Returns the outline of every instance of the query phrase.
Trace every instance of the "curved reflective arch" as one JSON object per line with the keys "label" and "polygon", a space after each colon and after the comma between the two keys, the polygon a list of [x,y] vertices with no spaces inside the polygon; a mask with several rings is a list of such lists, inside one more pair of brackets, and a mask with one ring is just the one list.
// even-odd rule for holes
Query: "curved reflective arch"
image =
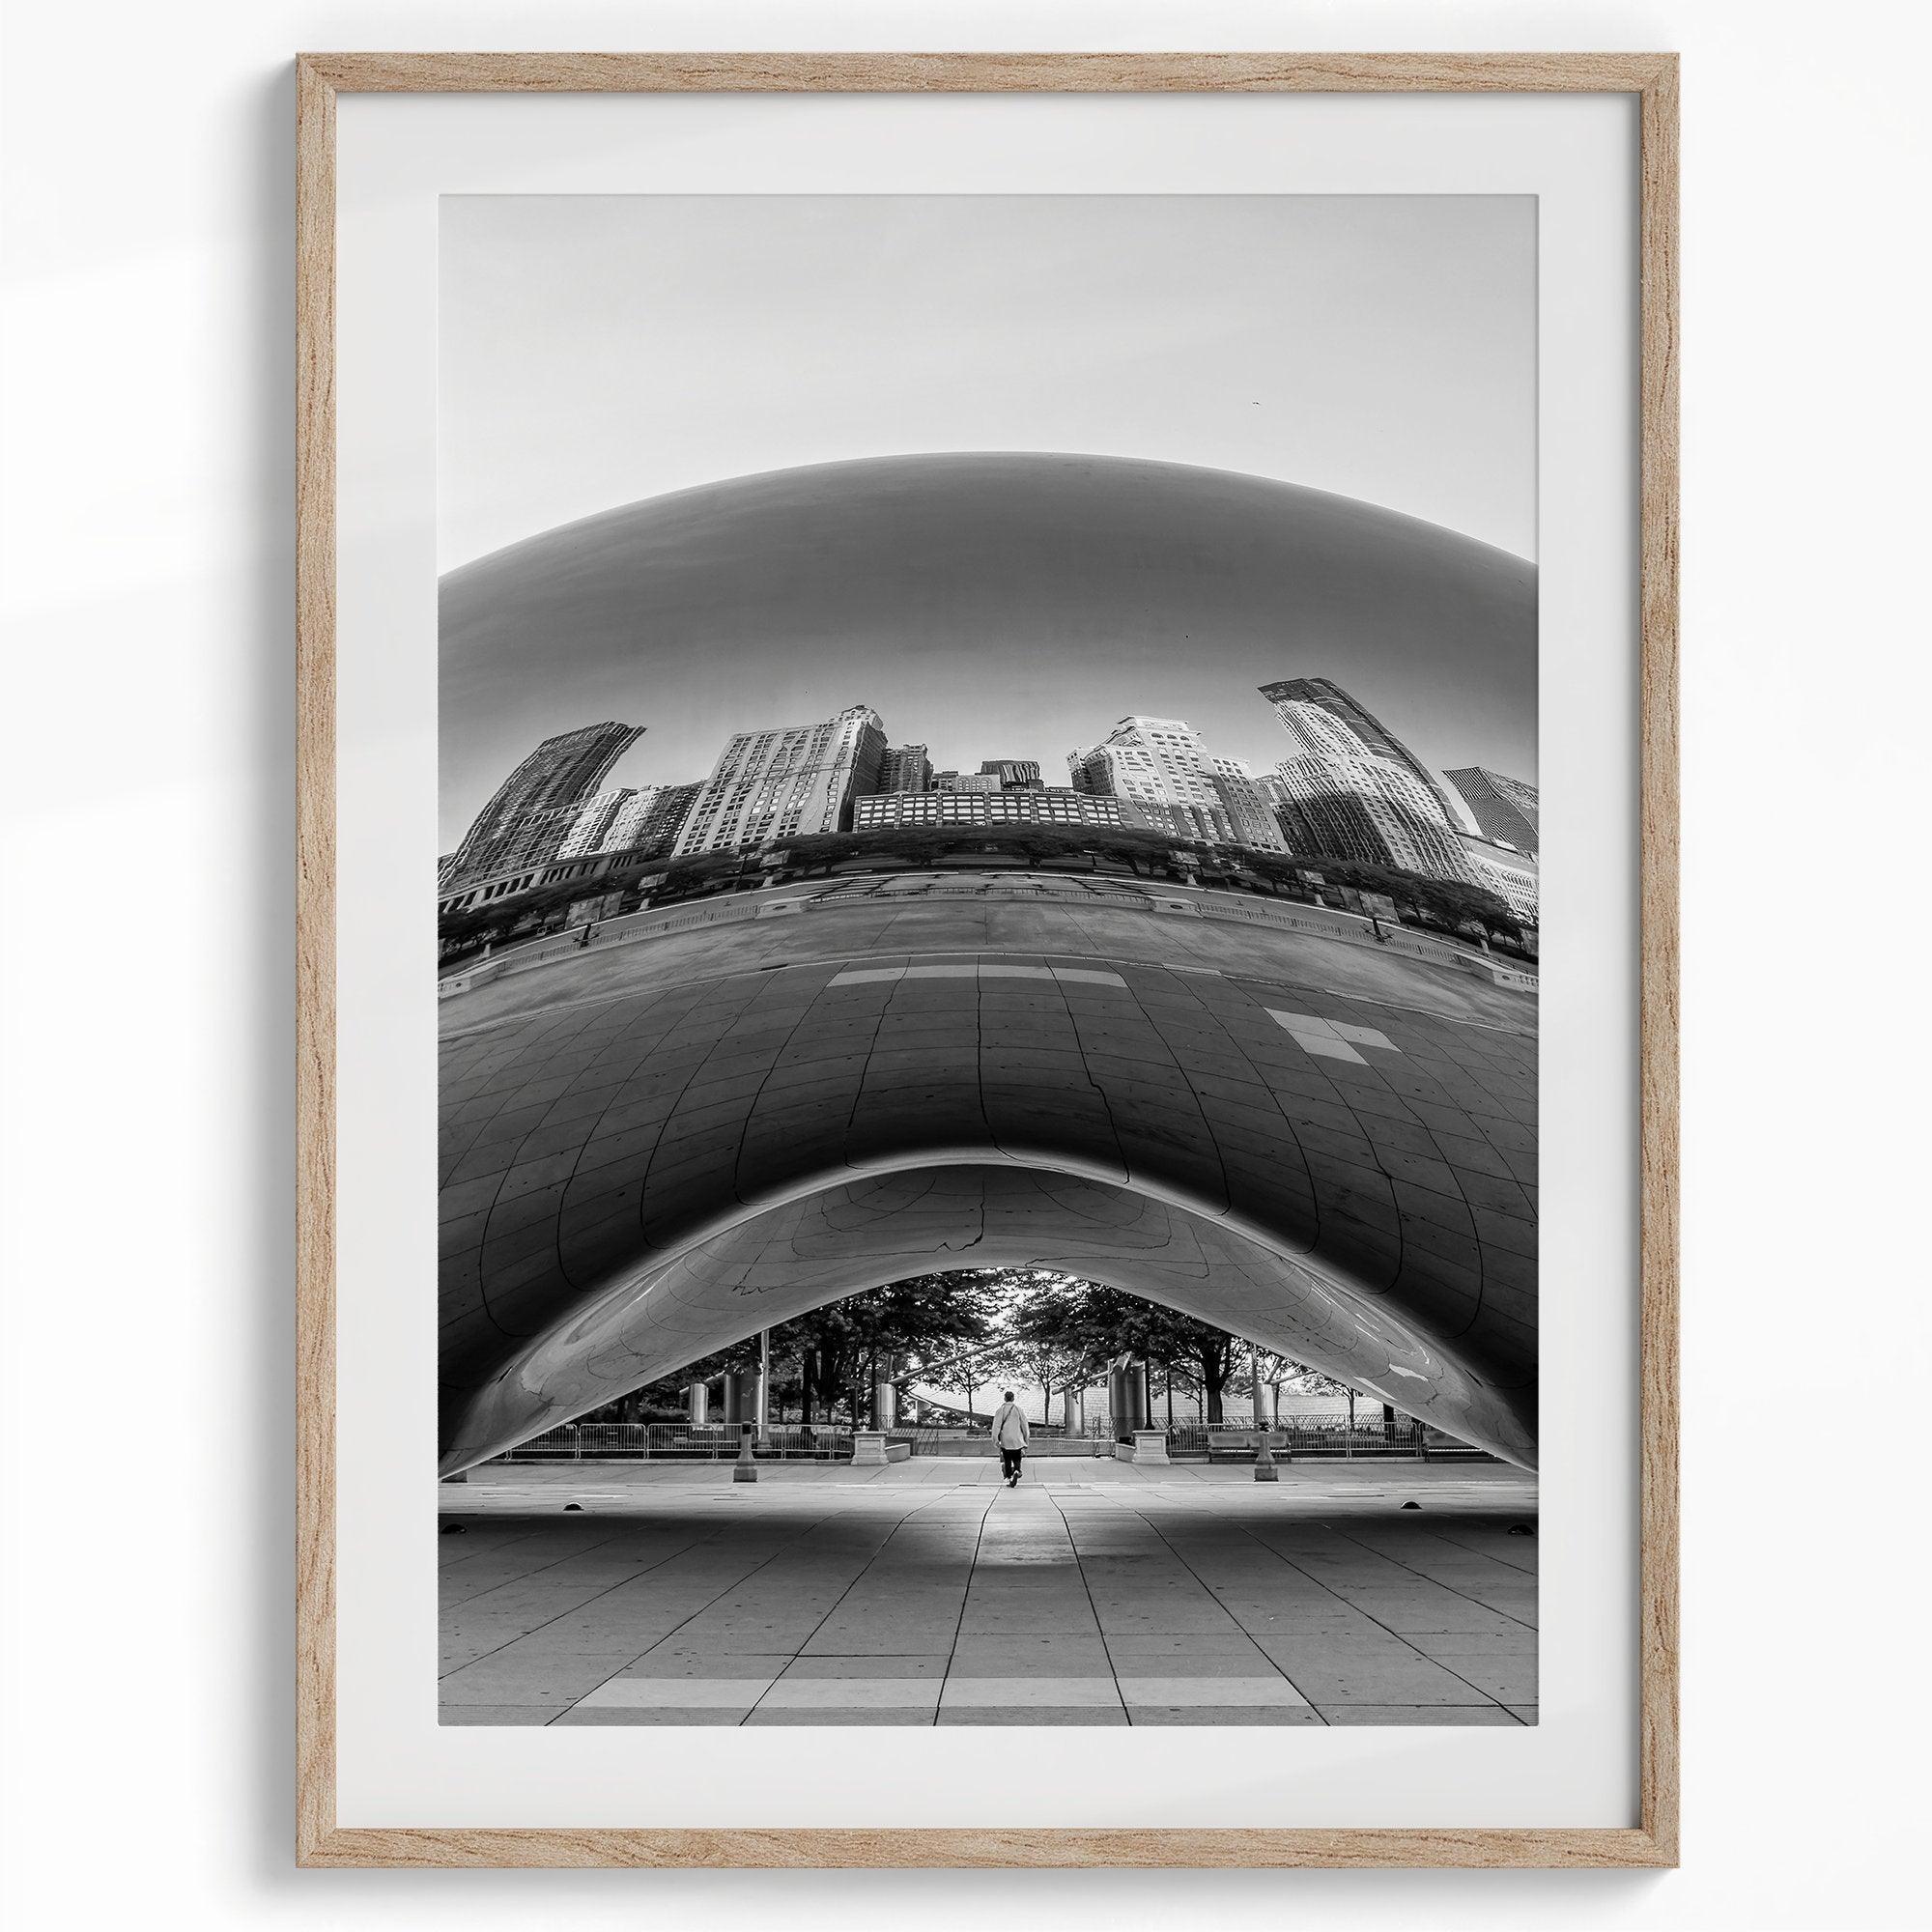
{"label": "curved reflective arch", "polygon": [[1380,942],[1362,920],[1219,895],[1020,874],[978,877],[913,875],[753,895],[608,926],[596,947],[542,946],[457,983],[445,1003],[441,1468],[451,1473],[763,1327],[914,1271],[1033,1264],[1107,1281],[1312,1364],[1524,1465],[1535,1463],[1534,994],[1477,955],[1406,935]]}

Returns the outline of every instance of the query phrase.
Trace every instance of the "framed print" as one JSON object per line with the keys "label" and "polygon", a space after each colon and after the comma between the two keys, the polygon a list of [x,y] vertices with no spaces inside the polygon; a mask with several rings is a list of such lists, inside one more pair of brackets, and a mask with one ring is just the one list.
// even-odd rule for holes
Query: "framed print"
{"label": "framed print", "polygon": [[1665,55],[308,54],[299,61],[299,1861],[308,1865],[1658,1865],[1675,1862],[1675,60]]}

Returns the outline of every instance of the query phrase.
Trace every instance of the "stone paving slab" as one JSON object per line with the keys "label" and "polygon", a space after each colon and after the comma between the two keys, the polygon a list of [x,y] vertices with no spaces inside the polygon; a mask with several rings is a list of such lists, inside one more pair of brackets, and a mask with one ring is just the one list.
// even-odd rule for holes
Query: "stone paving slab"
{"label": "stone paving slab", "polygon": [[1519,1711],[1492,1704],[1465,1705],[1326,1705],[1320,1708],[1325,1723],[1340,1726],[1507,1726],[1512,1722],[1535,1724],[1534,1706]]}
{"label": "stone paving slab", "polygon": [[1155,1705],[1133,1702],[1128,1708],[1129,1722],[1135,1727],[1321,1726],[1325,1720],[1319,1711],[1308,1705],[1220,1706],[1192,1703],[1180,1705]]}
{"label": "stone paving slab", "polygon": [[935,1721],[931,1708],[776,1709],[762,1704],[744,1719],[745,1727],[906,1726],[931,1727]]}
{"label": "stone paving slab", "polygon": [[682,1727],[736,1727],[747,1722],[750,1715],[740,1708],[688,1707],[639,1709],[601,1707],[581,1703],[549,1721],[556,1727],[640,1726]]}
{"label": "stone paving slab", "polygon": [[1535,1535],[1534,1479],[1497,1465],[1304,1465],[1263,1487],[1245,1469],[1068,1463],[1016,1492],[986,1481],[979,1459],[922,1459],[877,1470],[805,1465],[745,1487],[724,1470],[649,1464],[496,1466],[440,1492],[443,1588],[441,1720],[459,1725],[1122,1725],[1520,1724],[1536,1722]]}
{"label": "stone paving slab", "polygon": [[942,1706],[935,1722],[942,1727],[961,1725],[1041,1726],[1058,1727],[1098,1725],[1126,1726],[1130,1720],[1127,1711],[1117,1701],[1110,1705],[1054,1705],[1030,1703],[1008,1706]]}

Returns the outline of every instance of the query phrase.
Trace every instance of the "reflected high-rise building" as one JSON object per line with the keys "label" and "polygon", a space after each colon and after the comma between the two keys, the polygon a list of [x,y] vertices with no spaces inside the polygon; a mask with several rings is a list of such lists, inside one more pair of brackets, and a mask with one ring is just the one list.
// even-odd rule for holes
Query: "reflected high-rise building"
{"label": "reflected high-rise building", "polygon": [[886,741],[881,716],[867,706],[856,705],[825,722],[733,734],[695,801],[675,846],[677,856],[760,845],[785,838],[850,830],[854,798],[877,792]]}
{"label": "reflected high-rise building", "polygon": [[1121,720],[1099,745],[1067,754],[1073,788],[1090,794],[1121,798],[1147,828],[1181,839],[1219,843],[1242,842],[1213,762],[1195,728],[1185,721],[1135,715]]}
{"label": "reflected high-rise building", "polygon": [[651,784],[629,792],[604,828],[596,844],[587,848],[600,851],[653,850],[668,852],[675,841],[701,788],[697,782],[679,785]]}
{"label": "reflected high-rise building", "polygon": [[554,858],[582,811],[621,755],[644,735],[644,728],[607,721],[547,738],[520,763],[480,812],[453,855],[448,882],[482,878]]}
{"label": "reflected high-rise building", "polygon": [[1298,751],[1276,769],[1267,786],[1279,823],[1293,852],[1354,859],[1463,884],[1478,883],[1475,869],[1462,848],[1458,827],[1445,815],[1436,793],[1415,775],[1413,759],[1399,760],[1374,753],[1356,730],[1331,708],[1307,699],[1281,697],[1275,700],[1277,715]]}
{"label": "reflected high-rise building", "polygon": [[1540,917],[1539,867],[1537,858],[1509,843],[1475,834],[1460,833],[1458,841],[1476,873],[1478,882],[1503,899],[1517,917],[1527,923],[1537,924]]}
{"label": "reflected high-rise building", "polygon": [[1036,760],[982,760],[980,774],[998,777],[1001,791],[1039,790],[1044,788],[1040,766]]}
{"label": "reflected high-rise building", "polygon": [[1478,767],[1448,771],[1445,776],[1463,799],[1482,833],[1491,839],[1500,841],[1533,856],[1539,852],[1539,789],[1536,785]]}
{"label": "reflected high-rise building", "polygon": [[854,831],[872,832],[913,827],[943,829],[1037,827],[1067,830],[1086,828],[1122,829],[1126,822],[1119,799],[1042,785],[1007,790],[874,795],[854,801]]}
{"label": "reflected high-rise building", "polygon": [[1249,766],[1243,760],[1217,756],[1211,760],[1217,785],[1236,831],[1236,842],[1264,851],[1286,852],[1286,840],[1267,796]]}
{"label": "reflected high-rise building", "polygon": [[927,746],[921,744],[887,747],[882,755],[876,790],[880,794],[923,794],[931,789],[933,775]]}
{"label": "reflected high-rise building", "polygon": [[554,856],[563,859],[611,848],[612,842],[610,837],[613,825],[639,794],[632,788],[622,787],[597,793],[578,810]]}
{"label": "reflected high-rise building", "polygon": [[1342,724],[1369,753],[1403,767],[1433,799],[1445,824],[1454,829],[1462,823],[1456,807],[1442,781],[1361,703],[1330,678],[1313,677],[1279,681],[1259,687],[1261,695],[1271,702],[1286,724],[1285,707],[1292,704],[1316,707]]}

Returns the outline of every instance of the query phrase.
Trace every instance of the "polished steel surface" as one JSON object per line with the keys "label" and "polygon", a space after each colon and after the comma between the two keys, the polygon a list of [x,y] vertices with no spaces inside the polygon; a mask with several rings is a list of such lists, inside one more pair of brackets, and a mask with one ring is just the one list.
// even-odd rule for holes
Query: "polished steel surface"
{"label": "polished steel surface", "polygon": [[1445,946],[1382,946],[1359,920],[1163,887],[1020,875],[872,879],[724,902],[599,940],[534,951],[443,1000],[441,1360],[444,1472],[459,1469],[724,1345],[844,1294],[932,1268],[1030,1264],[1062,1268],[1151,1296],[1323,1369],[1525,1466],[1535,1463],[1535,991]]}

